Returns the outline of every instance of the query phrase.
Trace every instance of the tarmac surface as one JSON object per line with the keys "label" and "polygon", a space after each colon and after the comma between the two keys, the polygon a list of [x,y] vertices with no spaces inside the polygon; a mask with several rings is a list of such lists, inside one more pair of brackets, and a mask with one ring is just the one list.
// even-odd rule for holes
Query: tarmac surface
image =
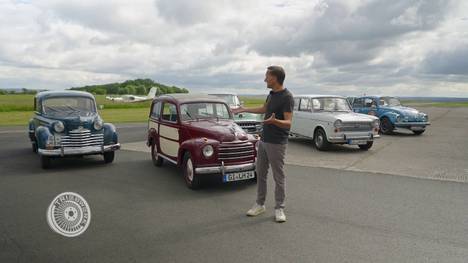
{"label": "tarmac surface", "polygon": [[[287,222],[280,224],[273,222],[273,182],[270,176],[266,213],[254,218],[245,217],[245,213],[255,200],[256,185],[252,182],[223,184],[214,179],[208,181],[205,187],[197,191],[187,189],[180,172],[175,166],[165,163],[162,168],[153,167],[147,150],[141,145],[146,133],[145,124],[132,124],[118,125],[123,150],[118,151],[114,163],[106,165],[100,156],[54,160],[52,170],[41,170],[38,155],[32,154],[24,127],[0,128],[0,262],[347,262],[465,262],[468,257],[468,193],[467,175],[467,109],[448,109],[426,108],[433,124],[423,136],[405,135],[383,136],[369,152],[361,152],[357,147],[339,146],[328,152],[317,152],[309,141],[293,139],[288,147],[287,182]],[[46,209],[57,194],[67,191],[79,193],[88,201],[92,214],[90,226],[82,235],[72,238],[60,236],[50,229],[46,220]]]}
{"label": "tarmac surface", "polygon": [[[312,140],[297,138],[291,138],[288,147],[286,163],[303,166],[312,167],[330,168],[354,171],[364,171],[374,173],[380,173],[430,179],[463,182],[468,182],[468,108],[420,108],[430,116],[431,124],[423,135],[414,135],[411,131],[405,130],[398,131],[391,135],[384,135],[375,142],[373,147],[368,152],[360,150],[357,146],[335,145],[328,152],[321,152],[314,148]],[[123,145],[123,149],[145,152],[149,152],[149,148],[145,144],[144,140]]]}

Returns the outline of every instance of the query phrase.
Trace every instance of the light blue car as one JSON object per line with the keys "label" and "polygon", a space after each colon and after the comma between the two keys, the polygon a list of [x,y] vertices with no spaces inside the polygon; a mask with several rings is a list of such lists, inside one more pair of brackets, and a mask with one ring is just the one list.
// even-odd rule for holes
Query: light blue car
{"label": "light blue car", "polygon": [[430,124],[428,115],[413,108],[403,106],[398,98],[387,96],[366,96],[362,97],[356,97],[351,100],[354,112],[377,116],[380,120],[380,129],[383,134],[390,134],[399,129],[406,129],[411,130],[414,134],[419,135],[425,132],[426,128]]}

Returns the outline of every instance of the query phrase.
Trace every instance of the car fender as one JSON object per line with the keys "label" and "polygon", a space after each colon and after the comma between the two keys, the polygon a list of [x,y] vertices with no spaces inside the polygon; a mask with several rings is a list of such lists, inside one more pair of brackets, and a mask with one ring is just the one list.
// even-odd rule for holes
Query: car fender
{"label": "car fender", "polygon": [[183,160],[185,152],[189,152],[195,165],[198,163],[198,160],[203,160],[204,157],[202,155],[201,148],[205,145],[210,144],[215,146],[220,143],[216,140],[205,138],[194,138],[185,141],[180,145],[178,153],[178,165],[182,165]]}
{"label": "car fender", "polygon": [[34,119],[30,119],[29,121],[28,128],[28,135],[31,142],[34,142],[35,140],[35,134]]}
{"label": "car fender", "polygon": [[148,130],[147,139],[147,143],[146,143],[148,147],[149,147],[154,143],[152,142],[157,140],[157,132],[156,128],[152,127]]}
{"label": "car fender", "polygon": [[383,117],[387,117],[393,125],[396,121],[396,119],[400,114],[396,112],[392,111],[388,111],[381,114],[380,119],[385,118]]}
{"label": "car fender", "polygon": [[323,130],[324,130],[326,137],[329,138],[329,134],[330,134],[326,127],[321,123],[320,123],[315,126],[313,135],[315,138],[315,134],[317,130],[321,128]]}
{"label": "car fender", "polygon": [[104,145],[114,144],[118,143],[118,134],[114,125],[110,123],[104,123],[103,127]]}
{"label": "car fender", "polygon": [[47,148],[46,147],[47,142],[50,136],[52,136],[52,134],[49,128],[50,127],[43,126],[39,126],[35,131],[35,135],[38,147],[38,148],[43,149]]}

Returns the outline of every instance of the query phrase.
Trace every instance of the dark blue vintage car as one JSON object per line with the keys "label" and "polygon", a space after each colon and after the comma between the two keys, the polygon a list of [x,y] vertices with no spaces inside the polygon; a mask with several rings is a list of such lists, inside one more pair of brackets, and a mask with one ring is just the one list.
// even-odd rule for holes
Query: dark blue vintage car
{"label": "dark blue vintage car", "polygon": [[48,91],[38,93],[34,99],[34,108],[35,112],[33,117],[29,122],[29,137],[32,144],[32,149],[40,155],[42,167],[45,169],[50,167],[52,158],[68,156],[78,156],[100,154],[104,156],[105,163],[111,163],[114,159],[114,151],[120,148],[118,141],[118,135],[114,126],[109,123],[104,123],[98,113],[94,96],[90,93],[78,91]]}
{"label": "dark blue vintage car", "polygon": [[354,112],[373,115],[379,117],[380,121],[380,129],[383,134],[390,134],[397,129],[406,129],[410,130],[417,135],[424,133],[426,127],[430,125],[428,115],[413,108],[403,106],[398,98],[387,96],[366,96],[362,97],[357,97],[348,99],[352,104]]}

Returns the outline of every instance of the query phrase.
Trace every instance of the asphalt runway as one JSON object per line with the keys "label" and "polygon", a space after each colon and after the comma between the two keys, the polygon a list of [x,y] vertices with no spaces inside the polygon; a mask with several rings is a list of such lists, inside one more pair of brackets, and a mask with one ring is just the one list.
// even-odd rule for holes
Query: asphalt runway
{"label": "asphalt runway", "polygon": [[[362,171],[430,179],[463,182],[468,182],[468,108],[421,108],[421,110],[429,114],[431,124],[423,135],[418,136],[407,130],[396,132],[392,135],[384,135],[375,142],[373,148],[367,152],[360,150],[357,146],[337,145],[327,152],[320,152],[314,148],[312,140],[292,138],[288,146],[286,163],[302,166],[328,168],[355,171]],[[145,152],[150,152],[144,141],[138,141],[123,145],[124,149]]]}
{"label": "asphalt runway", "polygon": [[[370,152],[361,152],[349,147],[339,147],[327,153],[317,152],[308,141],[293,140],[289,146],[287,172],[287,223],[275,224],[273,216],[273,183],[270,176],[266,213],[256,218],[247,218],[244,213],[254,203],[256,187],[251,181],[226,185],[211,179],[205,187],[197,191],[187,190],[179,170],[172,165],[166,164],[160,169],[152,165],[149,154],[140,147],[146,133],[144,124],[118,125],[120,136],[125,149],[117,152],[115,163],[106,166],[100,156],[55,160],[51,170],[41,170],[38,156],[32,153],[25,131],[22,127],[0,128],[0,262],[443,262],[466,262],[468,254],[468,183],[413,178],[399,170],[405,165],[422,174],[422,170],[437,166],[451,179],[451,172],[466,169],[466,124],[466,109],[430,109],[433,126],[421,137],[400,135],[384,136]],[[57,194],[68,191],[77,192],[88,201],[92,214],[91,224],[84,234],[74,238],[67,238],[54,233],[46,222],[46,209]],[[291,158],[295,151],[309,153],[309,159],[296,159],[297,164],[292,164]],[[391,169],[383,165],[382,157],[388,158],[387,163],[400,165]],[[373,158],[381,165],[370,165]],[[429,168],[418,168],[421,163],[427,164]],[[328,158],[344,164],[338,166]],[[450,165],[444,165],[444,161],[451,161]]]}

